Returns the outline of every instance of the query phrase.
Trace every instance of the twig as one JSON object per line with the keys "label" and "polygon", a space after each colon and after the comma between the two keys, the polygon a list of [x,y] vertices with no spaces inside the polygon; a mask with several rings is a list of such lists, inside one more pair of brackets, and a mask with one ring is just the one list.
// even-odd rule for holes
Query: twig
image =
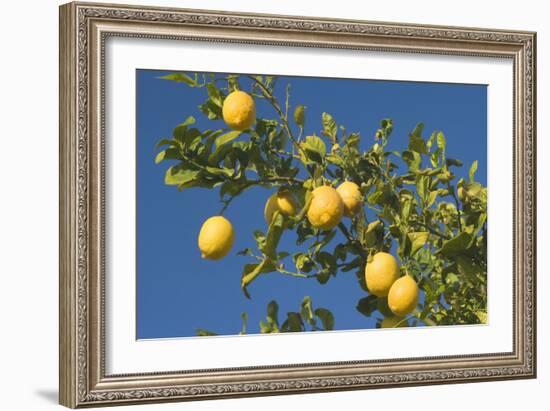
{"label": "twig", "polygon": [[263,94],[273,107],[279,116],[283,124],[284,128],[296,149],[301,152],[305,156],[306,154],[295,138],[292,132],[287,118],[284,114],[279,104],[274,97],[270,91],[266,88],[264,84],[253,76],[247,76],[256,83]]}
{"label": "twig", "polygon": [[447,235],[436,230],[425,223],[420,221],[415,221],[415,223],[420,225],[425,229],[427,229],[430,233],[438,236],[446,240],[452,239],[451,238],[451,237]]}
{"label": "twig", "polygon": [[357,239],[353,238],[347,229],[345,225],[341,222],[339,224],[338,222],[338,227],[342,232],[350,244],[355,245],[359,245],[358,249],[360,254],[362,258],[366,258],[367,257],[367,253],[366,252],[363,248],[361,243]]}
{"label": "twig", "polygon": [[451,194],[454,199],[458,215],[458,224],[460,232],[462,232],[461,217],[461,213],[459,201],[455,193],[455,192],[454,188],[449,184],[451,183],[447,181],[446,185],[448,190]]}
{"label": "twig", "polygon": [[282,268],[277,268],[276,271],[282,274],[291,276],[295,277],[304,278],[312,278],[316,276],[317,275],[308,275],[300,273],[296,273],[294,272],[288,271]]}

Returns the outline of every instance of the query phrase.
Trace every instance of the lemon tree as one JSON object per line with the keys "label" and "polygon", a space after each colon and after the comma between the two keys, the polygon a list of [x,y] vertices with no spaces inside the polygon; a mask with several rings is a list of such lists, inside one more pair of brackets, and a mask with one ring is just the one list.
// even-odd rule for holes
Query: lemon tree
{"label": "lemon tree", "polygon": [[[448,155],[445,136],[439,129],[425,136],[423,123],[419,123],[408,135],[397,137],[404,150],[392,151],[388,146],[394,126],[391,119],[382,119],[374,136],[363,136],[357,131],[349,131],[328,112],[315,119],[307,118],[307,101],[291,102],[291,83],[283,84],[274,76],[173,73],[162,78],[204,90],[204,101],[198,108],[212,124],[212,128],[198,129],[192,116],[174,128],[172,137],[159,140],[156,163],[167,164],[165,183],[180,190],[198,188],[219,190],[220,214],[207,219],[198,235],[199,251],[207,259],[236,258],[235,253],[246,258],[239,280],[244,295],[250,299],[254,282],[267,275],[284,275],[291,281],[315,281],[330,286],[330,279],[338,275],[354,275],[365,296],[351,303],[349,307],[368,317],[378,318],[378,327],[391,328],[404,326],[484,323],[487,317],[487,190],[475,177],[477,161],[469,166],[468,178],[456,178],[456,169],[464,166],[461,161]],[[266,320],[258,324],[261,333],[333,329],[337,320],[327,308],[313,308],[310,296],[305,296],[298,311],[288,313],[280,320],[276,300],[268,304]],[[234,199],[257,187],[270,189],[264,208],[265,225],[252,233],[239,233],[223,215]],[[232,250],[235,232],[239,235],[250,235],[256,246],[241,250]],[[292,230],[297,238],[294,250],[281,250],[279,244],[281,237]],[[258,101],[271,107],[271,113],[259,118],[256,107]],[[242,333],[246,332],[247,317],[244,313]],[[199,335],[211,335],[211,331],[199,330]]]}

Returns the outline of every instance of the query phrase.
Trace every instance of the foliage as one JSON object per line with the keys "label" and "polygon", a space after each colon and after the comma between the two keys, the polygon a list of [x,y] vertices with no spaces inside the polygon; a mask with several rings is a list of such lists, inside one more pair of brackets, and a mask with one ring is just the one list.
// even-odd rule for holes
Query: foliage
{"label": "foliage", "polygon": [[[329,331],[334,329],[334,318],[332,313],[326,308],[313,308],[312,301],[309,296],[305,296],[300,306],[299,311],[293,312],[287,312],[282,322],[280,320],[278,303],[273,299],[267,306],[265,320],[259,321],[259,329],[261,334],[281,333],[311,331]],[[242,328],[239,334],[243,336],[246,332],[248,317],[244,312],[241,317],[243,322]],[[214,332],[203,329],[196,330],[198,336],[207,336],[218,335]]]}
{"label": "foliage", "polygon": [[[348,132],[330,113],[323,113],[321,119],[308,119],[306,102],[290,106],[290,84],[285,85],[283,100],[276,97],[277,78],[272,76],[207,75],[176,73],[162,78],[205,90],[205,100],[198,108],[212,123],[213,129],[200,130],[194,126],[195,120],[192,116],[175,127],[171,138],[159,140],[156,161],[169,163],[164,182],[181,190],[197,187],[219,190],[222,214],[234,199],[253,187],[274,187],[291,191],[301,205],[301,209],[296,216],[286,216],[276,211],[270,225],[253,233],[256,246],[238,252],[252,260],[244,265],[240,281],[243,292],[249,299],[251,284],[264,275],[285,275],[297,280],[312,280],[327,285],[334,276],[354,272],[366,296],[356,303],[358,312],[368,317],[380,312],[381,299],[368,294],[364,277],[364,268],[368,257],[379,251],[390,252],[398,257],[402,274],[407,273],[417,280],[422,295],[412,323],[435,325],[480,323],[486,321],[487,293],[487,188],[475,180],[477,161],[471,165],[468,180],[456,177],[452,169],[463,166],[461,161],[448,156],[445,135],[439,130],[425,137],[423,124],[419,123],[409,135],[406,150],[389,152],[388,145],[394,127],[391,119],[382,119],[371,145],[357,132]],[[313,188],[327,184],[335,187],[345,181],[353,181],[359,186],[364,199],[364,206],[354,218],[342,220],[335,229],[327,231],[313,229],[305,217]],[[241,132],[219,127],[224,97],[236,89],[245,90],[257,101],[272,107],[272,117],[258,117],[252,127]],[[318,327],[301,311],[290,314],[281,325],[270,316],[260,326],[261,332],[284,331]],[[297,234],[296,250],[279,250],[279,239],[289,230]],[[325,329],[333,329],[334,318],[316,312]],[[271,302],[267,313],[275,311],[276,303]]]}

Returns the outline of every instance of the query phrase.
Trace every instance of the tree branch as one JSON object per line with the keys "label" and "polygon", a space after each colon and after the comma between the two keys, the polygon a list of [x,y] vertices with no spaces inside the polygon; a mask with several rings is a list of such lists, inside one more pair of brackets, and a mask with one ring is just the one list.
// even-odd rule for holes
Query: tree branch
{"label": "tree branch", "polygon": [[257,79],[253,76],[246,76],[248,77],[257,84],[262,93],[265,97],[270,103],[277,113],[281,120],[284,128],[296,149],[301,152],[305,157],[305,153],[295,138],[289,125],[287,117],[284,114],[279,104],[273,95],[262,82]]}
{"label": "tree branch", "polygon": [[455,202],[456,207],[458,215],[458,225],[460,232],[462,232],[461,215],[460,204],[455,192],[454,188],[451,186],[450,182],[447,181],[446,185],[448,190],[451,194]]}
{"label": "tree branch", "polygon": [[[268,178],[254,180],[249,180],[245,181],[236,193],[230,196],[230,198],[224,201],[224,205],[218,214],[222,215],[226,210],[232,201],[247,189],[255,185],[259,185],[272,183],[283,182],[290,184],[303,185],[304,181],[300,179],[288,177],[272,177]],[[234,182],[238,184],[240,182],[236,181]],[[226,181],[231,181],[230,179]]]}

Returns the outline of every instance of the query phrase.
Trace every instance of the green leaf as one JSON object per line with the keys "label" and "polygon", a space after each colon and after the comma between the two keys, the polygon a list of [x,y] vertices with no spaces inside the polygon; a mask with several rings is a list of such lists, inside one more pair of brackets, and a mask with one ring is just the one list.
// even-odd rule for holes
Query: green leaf
{"label": "green leaf", "polygon": [[378,299],[375,295],[371,295],[361,298],[358,302],[356,306],[357,311],[366,316],[366,317],[370,317],[373,312],[377,310],[378,303]]}
{"label": "green leaf", "polygon": [[278,314],[279,308],[277,303],[275,300],[271,300],[273,301],[270,301],[267,307],[267,320],[270,325],[272,325],[273,328],[278,330],[279,323],[278,322]]}
{"label": "green leaf", "polygon": [[309,273],[312,269],[314,264],[309,255],[302,253],[298,253],[293,256],[293,257],[296,267],[297,270],[302,272]]}
{"label": "green leaf", "polygon": [[403,151],[402,153],[402,157],[403,159],[407,164],[411,172],[415,172],[420,168],[422,161],[421,155],[418,152],[414,151]]}
{"label": "green leaf", "polygon": [[334,119],[329,113],[323,112],[322,114],[323,134],[330,138],[331,142],[335,143],[336,142],[337,130],[337,125]]}
{"label": "green leaf", "polygon": [[302,302],[301,307],[301,314],[302,318],[312,325],[315,325],[314,316],[312,308],[312,304],[311,299],[309,296],[305,296]]}
{"label": "green leaf", "polygon": [[446,162],[446,140],[444,135],[441,131],[437,133],[436,139],[439,151],[441,152],[441,158],[443,162]]}
{"label": "green leaf", "polygon": [[327,309],[323,308],[317,308],[314,313],[318,317],[319,317],[322,323],[324,330],[333,330],[334,328],[334,317],[332,313]]}
{"label": "green leaf", "polygon": [[428,187],[430,181],[429,177],[425,176],[419,175],[416,180],[416,184],[417,192],[420,198],[423,202],[426,202],[429,188]]}
{"label": "green leaf", "polygon": [[446,148],[446,140],[444,135],[441,131],[439,132],[438,133],[436,139],[438,148],[445,152]]}
{"label": "green leaf", "polygon": [[318,254],[316,258],[317,262],[324,268],[328,270],[330,272],[335,272],[336,270],[337,260],[336,262],[336,257],[330,253],[323,251]]}
{"label": "green leaf", "polygon": [[209,94],[210,99],[212,102],[220,107],[222,107],[223,103],[223,97],[220,91],[213,83],[209,83],[207,86],[208,96]]}
{"label": "green leaf", "polygon": [[229,177],[231,177],[235,174],[235,170],[230,168],[222,168],[207,166],[206,169],[208,172],[214,175],[222,177],[224,176]]}
{"label": "green leaf", "polygon": [[199,170],[194,170],[184,169],[173,167],[169,167],[165,175],[165,184],[170,185],[176,185],[180,186],[180,185],[189,183],[199,178],[200,172]]}
{"label": "green leaf", "polygon": [[450,240],[444,241],[443,245],[441,249],[441,253],[449,257],[455,256],[462,253],[467,250],[468,247],[472,238],[471,235],[465,232],[461,232],[460,234]]}
{"label": "green leaf", "polygon": [[218,335],[217,333],[204,329],[199,329],[201,328],[197,329],[196,328],[196,332],[197,336],[213,336]]}
{"label": "green leaf", "polygon": [[316,273],[315,277],[320,284],[324,284],[327,283],[330,278],[331,274],[329,270],[327,269],[322,269]]}
{"label": "green leaf", "polygon": [[[305,151],[306,159],[302,158],[302,162],[305,164],[317,163],[321,163],[326,154],[326,146],[324,142],[320,137],[314,135],[312,136],[307,136],[304,141],[300,143],[301,148]],[[299,154],[303,157],[302,153]]]}
{"label": "green leaf", "polygon": [[242,132],[240,131],[234,130],[236,131],[231,131],[220,136],[215,140],[215,146],[216,152],[223,145],[232,141],[239,137]]}
{"label": "green leaf", "polygon": [[266,237],[265,246],[261,250],[265,255],[274,260],[276,260],[277,256],[276,249],[281,237],[284,230],[284,218],[282,214],[277,210],[273,215],[268,230]]}
{"label": "green leaf", "polygon": [[299,313],[293,312],[288,312],[287,314],[287,318],[281,327],[281,330],[285,332],[298,332],[303,331],[303,322],[301,317]]}
{"label": "green leaf", "polygon": [[374,222],[369,223],[366,229],[364,230],[363,239],[364,244],[367,248],[371,248],[376,246],[378,242],[382,237],[383,233],[383,226],[379,220],[375,220]]}
{"label": "green leaf", "polygon": [[157,164],[164,160],[181,160],[182,158],[181,154],[178,148],[170,147],[158,153],[155,159],[155,163]]}
{"label": "green leaf", "polygon": [[461,160],[451,158],[447,158],[446,161],[446,165],[449,167],[453,166],[457,167],[461,167],[463,164]]}
{"label": "green leaf", "polygon": [[195,117],[189,116],[184,122],[176,126],[173,130],[173,136],[175,140],[183,144],[190,138],[194,138],[198,134],[200,134],[196,128],[192,135],[188,136],[188,126],[189,126],[195,123]]}
{"label": "green leaf", "polygon": [[428,208],[432,206],[435,202],[437,198],[438,192],[437,190],[429,193],[426,206]]}
{"label": "green leaf", "polygon": [[213,101],[210,99],[204,103],[200,105],[199,104],[199,108],[203,114],[204,114],[211,120],[217,120],[222,118],[222,108]]}
{"label": "green leaf", "polygon": [[428,150],[425,142],[421,135],[424,127],[423,123],[419,123],[412,132],[409,136],[409,141],[408,150],[411,151],[416,152],[420,154],[428,154]]}
{"label": "green leaf", "polygon": [[155,158],[155,164],[159,164],[161,162],[165,159],[166,151],[164,150],[158,153]]}
{"label": "green leaf", "polygon": [[376,131],[375,136],[376,139],[380,139],[382,147],[384,147],[387,145],[389,136],[391,135],[393,128],[393,121],[390,119],[382,119],[380,123],[381,128],[380,128]]}
{"label": "green leaf", "polygon": [[469,173],[470,182],[473,183],[474,183],[475,179],[474,181],[475,172],[477,171],[478,166],[478,162],[476,159],[472,164],[470,168]]}
{"label": "green leaf", "polygon": [[246,312],[242,312],[241,315],[242,323],[243,321],[241,332],[238,334],[242,335],[246,335],[246,328],[248,320],[248,315]]}
{"label": "green leaf", "polygon": [[241,287],[248,299],[250,296],[247,291],[246,288],[249,284],[257,278],[260,274],[274,271],[275,267],[271,261],[267,259],[263,259],[260,263],[256,264],[246,264],[244,267],[241,280]]}
{"label": "green leaf", "polygon": [[410,255],[412,256],[425,245],[429,237],[429,233],[427,232],[412,232],[407,234],[408,237],[411,242],[411,250]]}
{"label": "green leaf", "polygon": [[382,297],[384,298],[377,298],[377,302],[376,307],[377,309],[382,315],[387,316],[392,316],[394,315],[390,308],[389,307],[387,297]]}
{"label": "green leaf", "polygon": [[305,124],[305,106],[301,105],[299,105],[295,108],[294,113],[294,120],[295,122],[298,126],[303,128]]}
{"label": "green leaf", "polygon": [[220,198],[222,198],[226,195],[231,196],[233,196],[241,192],[241,191],[243,187],[240,183],[229,180],[228,180],[221,185],[219,195],[220,193]]}
{"label": "green leaf", "polygon": [[165,145],[167,145],[171,146],[177,143],[175,141],[170,139],[165,139],[166,138],[159,140],[159,141],[155,146],[155,150]]}
{"label": "green leaf", "polygon": [[197,86],[197,83],[195,79],[193,79],[186,74],[184,73],[173,73],[171,74],[159,77],[161,79],[168,80],[180,83],[184,83],[189,85],[193,87]]}
{"label": "green leaf", "polygon": [[476,311],[475,313],[478,318],[482,324],[486,324],[487,322],[487,312],[485,311]]}

